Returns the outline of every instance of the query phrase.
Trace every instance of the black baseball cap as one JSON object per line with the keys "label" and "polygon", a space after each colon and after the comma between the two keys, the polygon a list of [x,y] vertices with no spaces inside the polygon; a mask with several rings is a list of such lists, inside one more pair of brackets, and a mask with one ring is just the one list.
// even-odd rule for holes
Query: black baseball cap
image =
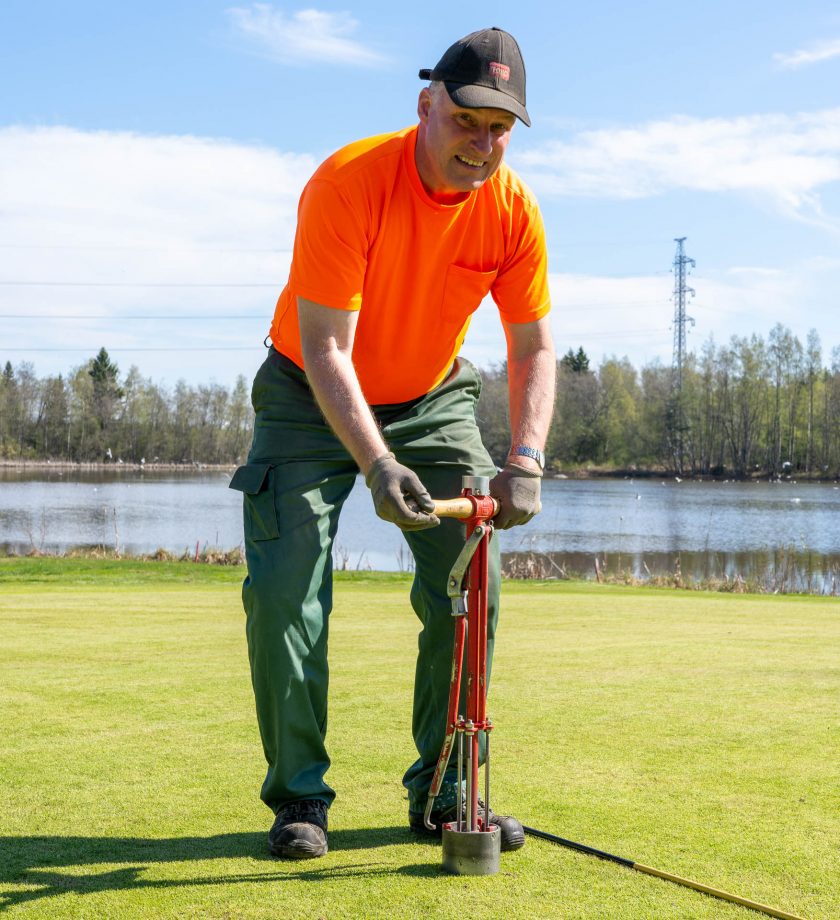
{"label": "black baseball cap", "polygon": [[451,46],[433,69],[420,69],[419,76],[422,80],[442,81],[450,97],[456,104],[470,108],[488,107],[501,109],[513,113],[528,127],[531,123],[526,109],[525,68],[520,49],[512,35],[496,26],[471,33]]}

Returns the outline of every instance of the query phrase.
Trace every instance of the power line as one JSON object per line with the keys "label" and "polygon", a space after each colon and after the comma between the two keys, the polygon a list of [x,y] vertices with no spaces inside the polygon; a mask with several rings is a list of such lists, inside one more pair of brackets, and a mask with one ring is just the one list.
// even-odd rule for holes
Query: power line
{"label": "power line", "polygon": [[[96,250],[179,252],[202,252],[267,253],[290,254],[293,250],[271,247],[225,247],[203,246],[170,246],[138,244],[90,243],[25,243],[0,241],[0,249]],[[585,248],[600,248],[606,245],[613,249],[626,248],[637,248],[641,246],[658,246],[663,241],[658,238],[654,239],[615,240],[611,241],[595,240],[572,240],[556,244],[556,251]]]}
{"label": "power line", "polygon": [[652,239],[616,240],[594,240],[590,241],[582,240],[571,240],[556,244],[558,249],[577,248],[600,248],[607,245],[610,249],[623,248],[630,248],[642,246],[659,246],[662,242],[662,238],[656,238]]}
{"label": "power line", "polygon": [[234,247],[181,247],[107,244],[33,244],[0,242],[0,249],[53,250],[93,250],[149,252],[230,253],[255,253],[292,254],[292,249]]}
{"label": "power line", "polygon": [[[163,352],[250,351],[256,350],[262,344],[258,342],[251,346],[205,346],[163,347],[108,347],[107,352]],[[17,347],[0,349],[0,353],[24,353],[67,352],[84,353],[96,351],[102,346],[92,347],[39,347],[29,348]]]}
{"label": "power line", "polygon": [[[1,313],[0,319],[37,320],[45,319],[60,320],[104,320],[118,322],[125,320],[160,320],[169,321],[192,320],[212,321],[217,320],[270,320],[272,311],[259,314],[200,314],[196,313],[172,314],[69,314],[47,313]],[[582,311],[615,309],[625,307],[646,306],[655,307],[667,301],[663,298],[662,300],[581,302],[571,303],[560,300],[556,302],[555,308],[558,312],[566,314],[574,310]]]}
{"label": "power line", "polygon": [[[174,288],[261,288],[268,287],[279,288],[284,283],[280,280],[269,282],[119,282],[71,281],[16,280],[0,280],[0,286],[13,287],[111,287]],[[597,279],[629,279],[646,278],[670,274],[670,271],[655,271],[645,273],[606,273],[600,272],[596,275],[585,273],[568,273],[574,276],[589,277]]]}
{"label": "power line", "polygon": [[117,314],[113,315],[99,314],[49,314],[45,313],[31,314],[0,314],[0,319],[20,319],[29,320],[42,319],[73,320],[82,319],[89,320],[93,319],[118,321],[127,320],[213,320],[217,319],[224,320],[255,319],[269,320],[271,318],[270,311],[256,315],[242,314],[225,315],[221,314],[199,314],[161,315],[143,314],[129,315]]}
{"label": "power line", "polygon": [[[669,270],[656,270],[645,272],[615,272],[611,273],[603,272],[594,273],[579,271],[570,271],[566,273],[576,277],[588,277],[599,279],[624,279],[631,280],[641,278],[649,278],[671,274]],[[552,261],[553,257],[549,254],[549,260]],[[556,272],[551,272],[548,274],[561,274]]]}
{"label": "power line", "polygon": [[592,339],[604,339],[621,338],[623,339],[644,337],[649,338],[659,335],[663,337],[671,331],[667,328],[661,328],[657,329],[617,331],[606,333],[584,333],[564,332],[564,337],[578,339],[585,341]]}
{"label": "power line", "polygon": [[[259,346],[259,342],[250,346],[157,346],[153,347],[139,346],[123,346],[107,347],[108,352],[191,352],[214,351],[253,351]],[[658,329],[614,331],[603,333],[588,333],[564,332],[563,338],[583,341],[620,338],[620,339],[647,338],[655,341],[670,331],[666,328]],[[75,347],[64,346],[60,347],[43,346],[0,348],[0,353],[20,353],[97,352],[101,345],[87,347],[83,346]]]}
{"label": "power line", "polygon": [[183,282],[78,282],[56,281],[26,281],[0,280],[0,286],[14,286],[27,287],[31,286],[48,287],[105,287],[110,288],[119,287],[168,288],[166,287],[183,288],[277,288],[281,286],[279,282],[255,283]]}

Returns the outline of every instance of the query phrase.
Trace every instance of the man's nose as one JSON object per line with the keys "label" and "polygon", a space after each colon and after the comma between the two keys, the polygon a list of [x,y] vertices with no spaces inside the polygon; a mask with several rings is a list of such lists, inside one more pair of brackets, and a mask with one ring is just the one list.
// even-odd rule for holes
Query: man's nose
{"label": "man's nose", "polygon": [[477,152],[485,156],[489,156],[493,148],[493,142],[492,133],[488,127],[480,126],[473,131],[472,143]]}

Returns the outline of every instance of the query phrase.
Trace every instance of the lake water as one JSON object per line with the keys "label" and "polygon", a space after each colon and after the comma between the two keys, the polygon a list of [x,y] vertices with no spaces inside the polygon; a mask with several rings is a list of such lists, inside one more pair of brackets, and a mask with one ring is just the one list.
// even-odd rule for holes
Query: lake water
{"label": "lake water", "polygon": [[[607,570],[628,570],[643,578],[646,573],[672,573],[679,564],[684,575],[762,577],[786,571],[830,591],[833,577],[840,591],[840,485],[834,483],[704,482],[649,479],[625,480],[545,480],[543,491],[543,512],[528,525],[499,533],[503,553],[530,553],[550,561],[549,569],[593,573],[595,558]],[[116,546],[125,553],[150,553],[160,547],[179,554],[207,547],[234,548],[242,543],[241,495],[228,489],[229,472],[167,472],[129,469],[80,472],[0,469],[0,551],[23,553],[33,548],[56,553],[80,546]],[[337,567],[394,570],[411,567],[399,530],[375,517],[367,490],[360,479],[349,497],[340,522],[335,550]]]}

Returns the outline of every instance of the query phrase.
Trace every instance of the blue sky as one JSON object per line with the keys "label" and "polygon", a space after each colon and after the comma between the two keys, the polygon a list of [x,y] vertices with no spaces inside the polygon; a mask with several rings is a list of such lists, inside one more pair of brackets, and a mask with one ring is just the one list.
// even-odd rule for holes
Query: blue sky
{"label": "blue sky", "polygon": [[[288,268],[298,194],[317,162],[347,141],[414,123],[419,67],[432,66],[451,41],[477,28],[497,24],[515,34],[525,55],[532,129],[517,125],[507,158],[536,192],[547,220],[553,304],[552,320],[559,351],[583,346],[597,364],[607,355],[626,356],[636,365],[671,360],[673,237],[686,236],[686,253],[696,260],[689,348],[787,325],[804,341],[811,327],[820,333],[825,364],[840,341],[840,7],[831,2],[645,3],[485,3],[479,13],[435,1],[418,6],[361,2],[304,5],[195,2],[126,4],[4,1],[0,6],[0,290],[0,360],[31,361],[40,375],[69,370],[105,345],[124,371],[133,364],[154,380],[231,383],[239,372],[251,377],[263,357],[262,341]],[[503,357],[503,339],[494,307],[486,302],[477,313],[464,352],[482,366]]]}

